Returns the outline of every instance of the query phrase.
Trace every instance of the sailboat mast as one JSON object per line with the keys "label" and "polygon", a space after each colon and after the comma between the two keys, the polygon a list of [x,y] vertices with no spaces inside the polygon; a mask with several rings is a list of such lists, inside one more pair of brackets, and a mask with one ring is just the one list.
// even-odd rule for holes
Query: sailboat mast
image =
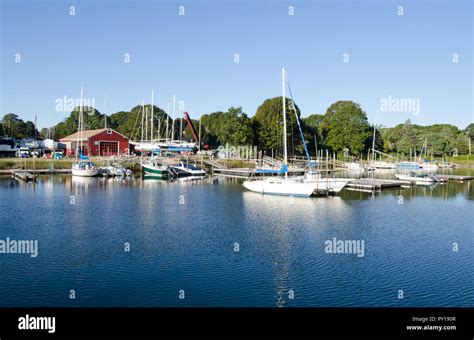
{"label": "sailboat mast", "polygon": [[201,151],[201,118],[200,116],[199,123],[199,151]]}
{"label": "sailboat mast", "polygon": [[375,160],[375,145],[376,129],[376,122],[375,120],[374,125],[373,139],[372,152],[372,162],[376,161]]}
{"label": "sailboat mast", "polygon": [[104,101],[104,128],[108,129],[107,128],[107,113],[106,115],[107,109],[107,94],[105,94]]}
{"label": "sailboat mast", "polygon": [[143,109],[145,113],[145,142],[147,142],[148,136],[148,123],[149,125],[148,118],[148,111],[145,106],[144,104],[144,100],[143,98],[142,105]]}
{"label": "sailboat mast", "polygon": [[[83,85],[81,85],[81,94],[80,101],[79,120],[79,131],[80,147],[79,152],[82,153],[82,149],[83,145],[82,140],[83,132],[82,134],[83,128],[83,94],[84,90],[83,89]],[[77,152],[76,154],[76,159],[77,157]]]}
{"label": "sailboat mast", "polygon": [[[428,138],[425,138],[425,158],[428,158]],[[431,160],[433,160],[432,158]]]}
{"label": "sailboat mast", "polygon": [[144,139],[143,140],[144,133],[143,135],[144,131],[144,110],[143,112],[144,108],[144,102],[142,99],[141,116],[142,114],[141,119],[141,142],[143,145]]}
{"label": "sailboat mast", "polygon": [[151,136],[150,134],[151,138],[150,137],[151,142],[153,142],[153,138],[154,134],[153,135],[154,125],[154,111],[153,107],[154,103],[154,92],[152,89],[151,98]]}
{"label": "sailboat mast", "polygon": [[170,105],[169,101],[167,104],[166,121],[166,129],[165,142],[168,141],[168,133],[169,119]]}
{"label": "sailboat mast", "polygon": [[48,139],[51,139],[51,114],[49,111],[48,120]]}
{"label": "sailboat mast", "polygon": [[158,127],[157,131],[158,137],[157,139],[159,140],[161,136],[161,119],[158,118]]}
{"label": "sailboat mast", "polygon": [[176,96],[173,96],[173,107],[172,118],[171,135],[171,139],[173,142],[174,138],[174,120],[175,110],[176,100]]}
{"label": "sailboat mast", "polygon": [[[284,160],[284,164],[286,165],[288,164],[287,153],[287,137],[286,132],[287,128],[286,115],[286,98],[285,89],[286,91],[285,82],[285,70],[286,69],[282,68],[282,96],[283,116],[283,140]],[[287,173],[285,173],[285,176],[287,176]]]}

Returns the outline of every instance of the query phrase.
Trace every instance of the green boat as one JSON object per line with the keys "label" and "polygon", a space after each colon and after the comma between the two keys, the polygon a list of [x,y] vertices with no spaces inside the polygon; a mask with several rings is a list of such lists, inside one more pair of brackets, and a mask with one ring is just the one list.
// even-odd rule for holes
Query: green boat
{"label": "green boat", "polygon": [[142,164],[142,170],[145,174],[152,175],[155,177],[158,177],[164,179],[168,179],[169,175],[168,167],[162,163],[157,160],[152,160],[150,161]]}

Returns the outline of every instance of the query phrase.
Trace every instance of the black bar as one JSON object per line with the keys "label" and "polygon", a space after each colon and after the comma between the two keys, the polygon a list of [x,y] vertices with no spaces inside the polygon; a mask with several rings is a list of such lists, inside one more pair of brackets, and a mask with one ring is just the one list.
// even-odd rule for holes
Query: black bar
{"label": "black bar", "polygon": [[[423,338],[474,339],[474,314],[472,308],[0,308],[0,336],[2,340],[30,336],[45,338],[80,336],[117,337],[122,336],[134,338],[148,336],[161,337],[184,336],[188,337],[205,336],[213,336],[224,338],[231,336],[245,337],[250,336],[262,337],[267,336],[274,337],[278,336],[287,338],[323,336],[327,338],[343,337],[348,338],[360,337],[395,338]],[[55,333],[50,334],[45,330],[18,330],[19,318],[27,316],[55,317]],[[407,326],[418,325],[456,326],[456,330],[407,330]],[[413,321],[413,317],[428,318],[425,322]]]}

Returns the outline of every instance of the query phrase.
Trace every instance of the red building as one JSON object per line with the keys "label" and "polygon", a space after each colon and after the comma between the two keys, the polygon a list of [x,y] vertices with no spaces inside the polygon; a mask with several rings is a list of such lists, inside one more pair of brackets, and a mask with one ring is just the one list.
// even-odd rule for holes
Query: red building
{"label": "red building", "polygon": [[129,154],[129,141],[127,137],[109,128],[103,128],[101,129],[78,132],[60,139],[61,142],[66,144],[66,154],[69,156],[75,156],[81,146],[81,139],[82,141],[82,147],[83,155],[90,156],[103,156],[122,155]]}

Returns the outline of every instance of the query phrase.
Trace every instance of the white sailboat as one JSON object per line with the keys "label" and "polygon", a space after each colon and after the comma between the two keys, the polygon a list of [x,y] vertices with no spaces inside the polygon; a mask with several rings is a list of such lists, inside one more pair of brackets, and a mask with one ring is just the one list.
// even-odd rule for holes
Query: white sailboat
{"label": "white sailboat", "polygon": [[[176,96],[173,96],[173,106],[171,120],[172,123],[171,128],[171,137],[169,137],[168,130],[168,126],[169,122],[167,117],[165,139],[159,140],[157,144],[161,152],[173,152],[177,153],[196,152],[197,150],[197,144],[194,142],[189,142],[182,139],[182,118],[180,118],[180,134],[179,139],[174,139],[174,125],[176,110]],[[169,110],[169,104],[168,106],[168,112]]]}
{"label": "white sailboat", "polygon": [[[428,157],[427,152],[428,147],[427,143],[427,139],[425,137],[425,142],[424,142],[422,150],[420,153],[419,160],[420,168],[425,171],[434,171],[438,170],[439,167],[431,160],[428,160],[427,157]],[[422,158],[423,150],[425,154],[424,159],[422,159]]]}
{"label": "white sailboat", "polygon": [[[141,142],[131,142],[134,146],[135,151],[145,154],[155,155],[161,152],[160,146],[158,142],[155,138],[154,127],[154,92],[152,89],[151,96],[151,113],[149,118],[149,113],[148,108],[145,107],[145,102],[143,98],[142,103],[139,113],[141,116]],[[150,124],[150,135],[148,132],[148,127]],[[159,128],[158,133],[159,135]]]}
{"label": "white sailboat", "polygon": [[362,164],[361,164],[357,162],[349,162],[347,163],[346,164],[347,170],[351,172],[364,172],[365,170]]}
{"label": "white sailboat", "polygon": [[[81,92],[80,105],[78,131],[78,140],[80,141],[79,154],[79,161],[73,164],[72,169],[72,175],[80,177],[93,177],[98,174],[98,170],[96,166],[89,160],[89,157],[82,155],[83,139],[83,132],[84,126],[83,119],[83,86],[81,86]],[[76,157],[78,156],[78,152],[76,152]],[[77,149],[77,142],[76,144],[76,151]]]}
{"label": "white sailboat", "polygon": [[81,160],[73,165],[72,170],[72,174],[73,176],[86,177],[93,177],[97,175],[98,174],[98,170],[94,164],[90,161]]}
{"label": "white sailboat", "polygon": [[[144,163],[142,159],[141,166],[142,170],[146,175],[150,175],[164,179],[166,179],[169,177],[169,173],[168,166],[158,157],[154,157],[153,155],[160,152],[160,148],[154,139],[154,91],[152,91],[151,96],[151,108],[150,131],[150,142],[143,142],[144,138],[144,133],[146,139],[148,135],[148,114],[145,109],[144,101],[142,101],[142,136],[141,138],[142,142],[140,145],[141,149],[138,150],[143,153],[151,152],[152,157]],[[144,131],[144,123],[145,125],[145,132]]]}
{"label": "white sailboat", "polygon": [[299,179],[294,179],[290,178],[286,177],[280,177],[278,178],[272,177],[261,180],[250,180],[244,181],[243,186],[247,189],[251,191],[266,194],[309,197],[313,194],[317,186],[313,183],[307,183]]}
{"label": "white sailboat", "polygon": [[306,173],[303,179],[303,182],[316,184],[316,188],[314,190],[315,193],[320,192],[332,192],[336,193],[341,191],[347,184],[348,180],[344,178],[322,178],[319,173]]}
{"label": "white sailboat", "polygon": [[243,186],[247,189],[254,192],[265,194],[292,196],[297,196],[308,197],[320,191],[340,191],[348,182],[344,180],[326,179],[321,178],[319,174],[315,173],[311,170],[310,173],[304,176],[289,178],[287,169],[288,159],[287,155],[286,114],[286,88],[285,84],[286,74],[284,69],[282,69],[282,95],[283,117],[283,140],[284,162],[281,172],[285,176],[273,177],[256,180],[248,180],[244,181]]}

